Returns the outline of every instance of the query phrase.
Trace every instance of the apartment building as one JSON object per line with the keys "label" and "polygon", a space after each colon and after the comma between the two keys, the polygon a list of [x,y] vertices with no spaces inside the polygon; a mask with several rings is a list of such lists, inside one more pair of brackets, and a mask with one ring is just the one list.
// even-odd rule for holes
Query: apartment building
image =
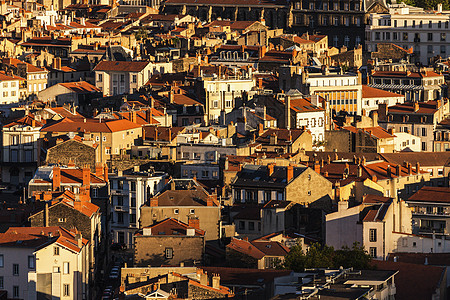
{"label": "apartment building", "polygon": [[3,150],[2,173],[2,181],[13,185],[26,184],[33,176],[39,163],[39,151],[38,142],[41,128],[46,122],[41,120],[40,116],[35,116],[30,114],[15,121],[4,125],[2,131]]}
{"label": "apartment building", "polygon": [[110,176],[111,210],[110,214],[112,215],[111,225],[112,241],[116,243],[124,244],[131,249],[134,245],[134,233],[138,230],[141,212],[140,207],[146,203],[164,187],[165,183],[166,174],[162,172],[155,172],[150,170],[141,172],[137,166],[136,169],[123,172],[119,172]]}
{"label": "apartment building", "polygon": [[3,72],[4,73],[0,73],[0,96],[2,96],[0,104],[5,104],[18,103],[20,98],[20,89],[21,85],[25,82],[25,79],[14,75],[7,75]]}
{"label": "apartment building", "polygon": [[45,69],[35,66],[27,62],[24,62],[18,59],[12,58],[2,58],[2,66],[4,70],[11,70],[13,74],[22,78],[26,79],[24,87],[26,91],[26,95],[35,94],[45,89],[47,85],[48,74],[49,72]]}
{"label": "apartment building", "polygon": [[153,73],[152,65],[151,62],[145,61],[102,61],[94,68],[95,76],[95,85],[102,91],[104,96],[117,95],[127,93],[131,94],[147,83]]}
{"label": "apartment building", "polygon": [[48,227],[11,227],[4,233],[0,233],[0,289],[8,291],[8,298],[23,299],[55,298],[60,299],[86,299],[90,297],[88,286],[89,270],[89,241],[82,236],[78,231],[71,231],[58,226]]}
{"label": "apartment building", "polygon": [[413,62],[428,65],[431,63],[431,59],[436,56],[448,57],[450,53],[450,37],[448,33],[450,18],[450,11],[442,11],[442,4],[439,3],[436,10],[424,11],[424,9],[407,5],[403,3],[397,4],[389,4],[389,12],[374,13],[370,14],[366,28],[366,47],[369,52],[376,51],[376,45],[379,43],[393,43],[405,49],[413,48],[414,53]]}

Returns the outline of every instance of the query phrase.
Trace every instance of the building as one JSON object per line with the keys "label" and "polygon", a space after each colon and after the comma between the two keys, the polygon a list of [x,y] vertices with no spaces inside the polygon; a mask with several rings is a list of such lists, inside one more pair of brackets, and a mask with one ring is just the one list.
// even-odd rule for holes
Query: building
{"label": "building", "polygon": [[378,122],[380,126],[386,129],[392,129],[396,132],[406,132],[421,138],[421,151],[432,151],[434,148],[434,131],[439,123],[444,120],[445,116],[449,113],[449,102],[438,100],[435,101],[421,102],[407,102],[388,107],[384,104],[379,104],[378,115]]}
{"label": "building", "polygon": [[102,61],[94,68],[95,76],[95,86],[103,92],[103,95],[117,95],[127,93],[132,94],[145,84],[150,78],[153,73],[152,63],[145,61]]}
{"label": "building", "polygon": [[96,87],[85,81],[77,81],[79,82],[74,82],[58,83],[40,91],[37,98],[45,102],[56,103],[59,107],[67,104],[75,106],[80,108],[84,110],[91,104],[91,100],[97,98],[101,98],[102,96],[101,90]]}
{"label": "building", "polygon": [[189,219],[189,225],[177,220],[173,218],[168,218],[151,226],[143,227],[134,237],[134,266],[151,266],[174,265],[184,264],[184,266],[192,266],[202,262],[205,249],[205,231],[197,228],[198,222],[194,219]]}
{"label": "building", "polygon": [[58,139],[63,139],[79,136],[86,141],[92,141],[96,143],[100,149],[101,159],[99,162],[105,162],[115,156],[119,157],[125,155],[130,151],[132,146],[139,144],[143,136],[143,130],[140,125],[124,119],[118,120],[105,121],[90,119],[72,120],[65,118],[58,122],[47,125],[40,130],[40,146],[47,149],[56,145]]}
{"label": "building", "polygon": [[369,81],[368,86],[371,87],[384,90],[403,95],[405,96],[405,101],[418,102],[442,99],[446,94],[444,76],[433,71],[422,68],[419,72],[403,71],[373,71],[369,76]]}
{"label": "building", "polygon": [[436,10],[424,11],[424,9],[407,5],[403,3],[389,5],[389,11],[370,14],[366,31],[367,40],[366,45],[368,52],[375,51],[377,43],[394,43],[405,49],[413,48],[414,52],[414,62],[426,65],[432,65],[432,60],[435,56],[448,57],[450,53],[450,48],[449,37],[446,33],[449,25],[450,17],[449,11],[442,11],[442,5],[438,5]]}
{"label": "building", "polygon": [[307,130],[299,129],[280,129],[277,128],[273,129],[268,129],[264,131],[259,133],[259,135],[256,139],[254,144],[258,147],[258,151],[263,151],[274,152],[282,154],[283,153],[295,153],[301,150],[310,151],[312,148],[312,137],[311,133]]}
{"label": "building", "polygon": [[[446,187],[436,187],[424,186],[405,201],[412,210],[413,228],[413,233],[418,234],[431,236],[432,235],[441,235],[448,236],[450,231],[450,209],[449,205],[450,201],[450,188]],[[434,251],[438,252],[437,249]]]}
{"label": "building", "polygon": [[136,170],[121,172],[114,174],[109,177],[110,181],[111,205],[111,226],[112,242],[123,244],[132,249],[134,244],[133,236],[139,227],[139,223],[141,211],[140,207],[146,203],[164,187],[166,174],[162,172],[139,171],[137,166]]}
{"label": "building", "polygon": [[377,110],[380,104],[385,103],[388,107],[393,106],[397,104],[401,104],[405,102],[405,96],[401,94],[398,94],[384,90],[371,87],[367,85],[362,85],[362,115],[368,116],[371,111]]}
{"label": "building", "polygon": [[20,89],[25,79],[14,75],[5,75],[5,73],[0,73],[0,95],[2,95],[2,99],[0,102],[0,104],[7,104],[18,103],[21,98]]}
{"label": "building", "polygon": [[2,131],[3,150],[2,157],[2,181],[13,185],[26,184],[33,176],[40,161],[38,142],[39,138],[39,131],[45,123],[39,116],[29,114],[15,121],[4,125]]}
{"label": "building", "polygon": [[226,247],[226,261],[233,266],[262,269],[272,269],[277,267],[284,261],[284,257],[289,253],[289,249],[280,243],[271,241],[257,240],[249,242],[248,239],[242,239],[232,238],[230,243]]}
{"label": "building", "polygon": [[2,58],[2,68],[6,71],[11,71],[15,75],[22,78],[26,79],[25,86],[21,87],[21,88],[25,89],[26,95],[37,94],[41,91],[45,89],[47,85],[48,74],[47,70],[33,65],[27,62],[24,62],[18,59],[12,58]]}
{"label": "building", "polygon": [[90,297],[88,286],[89,270],[89,240],[83,237],[81,233],[76,231],[70,231],[58,226],[50,227],[11,227],[4,233],[0,233],[0,262],[2,266],[0,269],[1,289],[7,291],[9,298],[20,299],[37,299],[41,297],[72,299],[85,299]]}
{"label": "building", "polygon": [[329,206],[333,197],[332,188],[332,184],[312,169],[304,166],[294,166],[290,165],[285,167],[277,166],[273,164],[268,164],[267,166],[253,165],[244,165],[231,183],[233,203],[260,204],[264,204],[272,200],[289,201],[306,205],[322,203],[326,206]]}
{"label": "building", "polygon": [[162,190],[141,207],[141,216],[139,222],[140,228],[148,227],[167,218],[174,218],[186,224],[190,224],[190,219],[195,219],[199,224],[195,227],[205,231],[205,241],[216,240],[222,236],[220,228],[221,218],[220,204],[217,200],[217,195],[208,193],[195,179],[171,179]]}

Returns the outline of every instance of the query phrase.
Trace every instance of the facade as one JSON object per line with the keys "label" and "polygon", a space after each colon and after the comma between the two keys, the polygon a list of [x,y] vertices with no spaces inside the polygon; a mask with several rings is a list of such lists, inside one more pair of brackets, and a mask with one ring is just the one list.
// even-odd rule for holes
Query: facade
{"label": "facade", "polygon": [[39,138],[39,131],[45,123],[38,117],[30,114],[14,122],[4,125],[2,131],[3,150],[2,157],[2,181],[13,185],[26,184],[32,177],[40,161],[38,142]]}
{"label": "facade", "polygon": [[117,95],[127,93],[132,93],[136,91],[148,81],[153,73],[151,62],[139,61],[102,61],[94,68],[95,74],[95,84],[103,93],[103,95]]}
{"label": "facade", "polygon": [[169,218],[151,226],[142,228],[142,231],[135,234],[134,250],[134,266],[147,266],[178,265],[183,264],[186,266],[192,266],[203,261],[205,242],[204,238],[205,232],[195,227],[198,222],[191,218],[189,225],[175,219]]}
{"label": "facade", "polygon": [[405,96],[401,94],[398,94],[380,89],[374,88],[367,85],[362,85],[362,114],[368,116],[371,111],[377,110],[380,104],[384,103],[388,105],[388,106],[392,106],[397,104],[401,104],[405,102]]}
{"label": "facade", "polygon": [[161,172],[141,172],[138,170],[131,172],[125,172],[125,174],[115,174],[110,176],[111,208],[110,214],[112,215],[111,226],[112,241],[116,243],[127,245],[128,248],[132,249],[134,244],[133,235],[139,229],[140,212],[140,207],[146,203],[164,187],[166,174]]}
{"label": "facade", "polygon": [[10,227],[7,232],[0,234],[0,261],[3,266],[0,270],[1,288],[7,291],[10,298],[19,299],[39,299],[39,297],[52,297],[62,299],[84,299],[89,298],[88,282],[89,274],[89,241],[77,232],[72,232],[57,226],[51,227]]}
{"label": "facade", "polygon": [[446,11],[442,11],[442,5],[438,5],[437,10],[429,11],[425,11],[421,8],[409,6],[403,3],[389,5],[389,12],[377,13],[370,14],[366,31],[366,46],[368,51],[376,51],[376,45],[379,43],[387,43],[391,42],[405,49],[413,48],[415,63],[420,63],[424,65],[430,65],[433,57],[438,55],[442,57],[448,57],[450,53],[450,38],[446,32],[448,28],[450,19],[450,14]]}
{"label": "facade", "polygon": [[4,73],[0,73],[0,95],[2,95],[2,100],[1,98],[0,104],[9,104],[18,103],[20,98],[20,89],[21,85],[26,79],[13,75],[5,75]]}
{"label": "facade", "polygon": [[141,206],[141,216],[139,222],[140,228],[148,227],[167,218],[173,218],[190,225],[190,219],[196,219],[199,224],[194,227],[205,231],[205,241],[216,240],[221,237],[221,217],[220,204],[217,200],[217,195],[208,193],[195,179],[171,179],[159,193],[152,198],[145,205]]}
{"label": "facade", "polygon": [[21,87],[26,91],[26,95],[37,94],[46,88],[47,84],[48,75],[48,71],[42,68],[38,67],[26,62],[13,58],[2,58],[2,66],[4,70],[11,70],[13,74],[22,78],[26,79],[25,86]]}

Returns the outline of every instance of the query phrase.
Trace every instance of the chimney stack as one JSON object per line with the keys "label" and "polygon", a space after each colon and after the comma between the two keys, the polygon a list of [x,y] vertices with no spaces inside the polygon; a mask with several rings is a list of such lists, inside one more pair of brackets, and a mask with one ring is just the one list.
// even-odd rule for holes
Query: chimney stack
{"label": "chimney stack", "polygon": [[87,187],[90,188],[90,170],[88,166],[86,165],[84,165],[82,169],[82,185]]}
{"label": "chimney stack", "polygon": [[157,207],[159,203],[158,202],[158,198],[151,198],[150,201],[150,207]]}
{"label": "chimney stack", "polygon": [[103,176],[103,166],[101,164],[97,164],[95,168],[95,174],[97,177],[102,178]]}
{"label": "chimney stack", "polygon": [[290,96],[286,96],[285,99],[285,127],[286,129],[290,129],[291,122],[290,105]]}
{"label": "chimney stack", "polygon": [[272,175],[274,171],[274,166],[276,166],[272,163],[270,163],[267,165],[268,169],[268,175],[270,176]]}
{"label": "chimney stack", "polygon": [[49,205],[48,201],[45,202],[44,211],[44,225],[45,227],[49,227]]}
{"label": "chimney stack", "polygon": [[419,108],[419,103],[417,102],[415,102],[413,103],[414,107],[414,112],[417,112],[418,111],[420,107]]}
{"label": "chimney stack", "polygon": [[420,172],[420,163],[418,162],[416,162],[416,173],[419,174]]}
{"label": "chimney stack", "polygon": [[107,184],[108,180],[108,167],[105,163],[104,168],[103,174],[104,180]]}
{"label": "chimney stack", "polygon": [[200,229],[199,222],[199,218],[197,217],[189,217],[188,221],[188,225],[193,228],[198,229]]}
{"label": "chimney stack", "polygon": [[290,166],[287,166],[287,181],[288,183],[293,179],[294,175],[294,167],[292,165],[288,165]]}
{"label": "chimney stack", "polygon": [[401,167],[402,166],[398,165],[396,167],[396,176],[400,176]]}
{"label": "chimney stack", "polygon": [[54,191],[58,191],[60,189],[61,181],[61,169],[57,166],[53,168],[53,180],[52,178],[53,189]]}
{"label": "chimney stack", "polygon": [[314,171],[319,174],[320,174],[321,168],[321,167],[318,161],[316,160],[315,159],[314,166]]}

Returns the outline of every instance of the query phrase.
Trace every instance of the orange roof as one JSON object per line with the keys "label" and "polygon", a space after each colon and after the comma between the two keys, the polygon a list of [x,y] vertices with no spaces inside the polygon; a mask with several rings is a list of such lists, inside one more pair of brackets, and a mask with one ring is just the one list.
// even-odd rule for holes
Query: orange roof
{"label": "orange roof", "polygon": [[404,77],[415,78],[434,77],[443,76],[433,71],[415,72],[392,71],[376,71],[370,76],[375,77]]}
{"label": "orange roof", "polygon": [[[173,235],[175,231],[175,235],[181,234],[186,235],[187,233],[187,229],[189,229],[194,228],[180,221],[173,218],[168,218],[158,223],[151,226],[146,227],[151,229],[151,234],[152,236],[157,235]],[[194,227],[195,231],[195,235],[198,236],[203,236],[205,235],[205,231],[200,229],[195,229]]]}
{"label": "orange roof", "polygon": [[101,61],[94,69],[94,71],[107,71],[128,72],[140,72],[151,62],[145,61]]}
{"label": "orange roof", "polygon": [[234,250],[252,257],[258,260],[262,259],[265,255],[261,250],[254,246],[248,241],[235,238],[232,238],[230,243],[227,246],[227,248]]}
{"label": "orange roof", "polygon": [[118,132],[126,130],[140,128],[140,125],[136,124],[124,119],[99,122],[99,120],[91,119],[85,122],[76,120],[72,120],[65,118],[59,122],[45,127],[40,130],[46,132]]}
{"label": "orange roof", "polygon": [[391,134],[381,127],[380,126],[372,127],[361,128],[357,128],[353,126],[346,126],[342,127],[342,128],[349,131],[353,133],[356,133],[360,131],[364,132],[374,137],[379,139],[388,138],[393,138],[396,136]]}
{"label": "orange roof", "polygon": [[40,127],[44,126],[45,122],[45,120],[44,120],[40,122],[35,120],[35,119],[34,115],[30,114],[28,115],[27,115],[22,118],[7,124],[2,127],[7,128],[17,125],[32,126],[33,126],[33,122],[33,120],[35,124],[34,125],[36,127]]}
{"label": "orange roof", "polygon": [[41,68],[37,67],[33,65],[15,58],[3,58],[2,60],[3,64],[10,65],[14,65],[12,66],[18,67],[18,64],[25,64],[27,68],[26,72],[31,73],[46,72],[47,74],[47,71]]}
{"label": "orange roof", "polygon": [[95,92],[101,92],[101,90],[89,83],[85,81],[78,81],[80,82],[75,82],[59,83],[60,85],[69,89],[76,93]]}
{"label": "orange roof", "polygon": [[314,105],[309,101],[303,98],[298,98],[294,99],[291,99],[290,101],[290,105],[291,109],[297,112],[303,113],[306,112],[311,112],[324,111],[324,109],[320,107],[318,107]]}
{"label": "orange roof", "polygon": [[403,97],[404,99],[404,95],[398,94],[384,90],[379,89],[367,86],[368,85],[362,85],[362,98],[378,98],[397,97]]}

